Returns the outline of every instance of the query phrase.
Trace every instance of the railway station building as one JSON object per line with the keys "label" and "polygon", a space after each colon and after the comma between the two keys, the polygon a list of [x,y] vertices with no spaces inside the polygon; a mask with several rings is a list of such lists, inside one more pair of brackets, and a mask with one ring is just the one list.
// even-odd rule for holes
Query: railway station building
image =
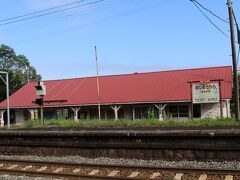
{"label": "railway station building", "polygon": [[[98,100],[97,81],[97,77],[90,77],[42,81],[46,87],[46,94],[44,97],[44,119],[73,119],[77,120],[94,119],[98,119],[98,106],[100,102],[101,120],[127,119],[138,120],[136,119],[158,118],[161,120],[169,119],[180,120],[186,120],[194,118],[204,118],[209,117],[213,118],[222,117],[230,117],[230,101],[232,97],[232,66],[222,66],[220,67],[215,67],[177,70],[117,75],[99,76],[100,97],[100,101]],[[38,119],[40,116],[40,107],[34,102],[38,97],[36,93],[36,88],[37,82],[29,82],[10,96],[11,122],[15,124],[20,124],[29,119]],[[6,101],[0,102],[0,121],[6,121]]]}

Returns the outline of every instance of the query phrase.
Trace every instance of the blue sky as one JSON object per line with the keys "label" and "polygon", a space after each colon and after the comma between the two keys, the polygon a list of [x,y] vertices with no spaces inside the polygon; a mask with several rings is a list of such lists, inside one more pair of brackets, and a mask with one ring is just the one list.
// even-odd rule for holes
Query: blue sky
{"label": "blue sky", "polygon": [[[106,0],[95,4],[83,7],[48,16],[4,26],[0,26],[0,44],[5,44],[14,48],[17,54],[23,54],[27,56],[31,63],[42,76],[44,80],[51,79],[57,79],[77,77],[92,76],[96,75],[95,65],[94,46],[97,46],[100,65],[100,75],[116,74],[165,70],[226,65],[231,65],[231,52],[230,39],[224,36],[215,29],[203,16],[189,0]],[[0,8],[0,20],[3,19],[48,8],[67,3],[73,2],[75,0],[2,0]],[[197,0],[202,4],[223,18],[228,20],[228,16],[226,0]],[[229,25],[208,14],[208,15],[225,33],[229,34]],[[238,0],[233,0],[233,6],[240,24],[240,4]],[[85,0],[84,3],[95,1],[93,0]]]}

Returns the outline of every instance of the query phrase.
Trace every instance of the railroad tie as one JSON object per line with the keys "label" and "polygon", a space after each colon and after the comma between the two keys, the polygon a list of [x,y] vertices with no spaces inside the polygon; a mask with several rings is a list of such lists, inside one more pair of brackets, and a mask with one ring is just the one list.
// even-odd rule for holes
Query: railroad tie
{"label": "railroad tie", "polygon": [[21,169],[25,171],[33,167],[30,165],[27,166]]}
{"label": "railroad tie", "polygon": [[81,169],[74,169],[72,172],[76,174],[76,173],[80,172]]}
{"label": "railroad tie", "polygon": [[225,180],[233,180],[233,176],[231,175],[227,175],[225,178]]}
{"label": "railroad tie", "polygon": [[207,179],[207,175],[205,174],[201,174],[199,178],[199,180],[206,180]]}
{"label": "railroad tie", "polygon": [[58,168],[53,171],[54,173],[58,173],[62,171],[63,169],[64,168],[60,167]]}
{"label": "railroad tie", "polygon": [[118,175],[116,174],[120,172],[121,171],[114,170],[112,171],[110,171],[112,172],[107,175],[111,177]]}
{"label": "railroad tie", "polygon": [[174,178],[174,180],[181,180],[181,179],[184,174],[182,173],[177,173]]}
{"label": "railroad tie", "polygon": [[160,174],[159,172],[154,172],[156,173],[153,173],[151,177],[150,178],[150,179],[154,179],[158,177]]}
{"label": "railroad tie", "polygon": [[14,164],[9,167],[6,169],[14,169],[19,165]]}
{"label": "railroad tie", "polygon": [[1,175],[0,177],[5,178],[7,178],[11,175],[7,174],[3,174],[5,175]]}
{"label": "railroad tie", "polygon": [[98,173],[100,171],[96,169],[94,170],[93,170],[87,175],[94,175]]}
{"label": "railroad tie", "polygon": [[137,176],[140,172],[135,171],[131,173],[128,177],[132,178]]}
{"label": "railroad tie", "polygon": [[43,171],[47,169],[47,166],[43,166],[38,169],[36,170],[39,172]]}

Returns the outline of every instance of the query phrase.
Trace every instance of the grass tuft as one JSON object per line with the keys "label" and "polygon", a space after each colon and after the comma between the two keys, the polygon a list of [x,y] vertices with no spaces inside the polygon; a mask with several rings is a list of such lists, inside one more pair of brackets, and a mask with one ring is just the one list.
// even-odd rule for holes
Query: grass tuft
{"label": "grass tuft", "polygon": [[232,118],[218,118],[216,119],[207,118],[203,119],[199,119],[183,121],[171,120],[160,121],[157,119],[153,119],[133,120],[135,121],[129,120],[101,120],[103,121],[95,120],[80,120],[78,121],[62,119],[54,120],[45,120],[45,121],[44,125],[42,125],[40,120],[29,120],[24,123],[25,124],[20,127],[82,127],[86,128],[95,127],[175,127],[179,126],[190,127],[197,127],[199,126],[204,127],[225,126],[231,126],[240,125],[240,123],[234,119]]}

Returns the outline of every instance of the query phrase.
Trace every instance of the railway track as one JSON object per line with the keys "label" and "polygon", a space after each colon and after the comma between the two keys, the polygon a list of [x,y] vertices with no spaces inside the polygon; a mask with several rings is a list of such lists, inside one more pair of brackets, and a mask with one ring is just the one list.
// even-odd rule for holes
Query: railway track
{"label": "railway track", "polygon": [[73,179],[110,179],[115,180],[124,179],[126,180],[131,179],[133,180],[140,179],[182,180],[240,180],[240,171],[232,169],[206,169],[184,168],[170,168],[154,167],[132,166],[107,165],[95,164],[64,163],[60,162],[33,161],[25,160],[16,160],[0,159],[0,177],[17,176],[42,177],[50,178]]}

